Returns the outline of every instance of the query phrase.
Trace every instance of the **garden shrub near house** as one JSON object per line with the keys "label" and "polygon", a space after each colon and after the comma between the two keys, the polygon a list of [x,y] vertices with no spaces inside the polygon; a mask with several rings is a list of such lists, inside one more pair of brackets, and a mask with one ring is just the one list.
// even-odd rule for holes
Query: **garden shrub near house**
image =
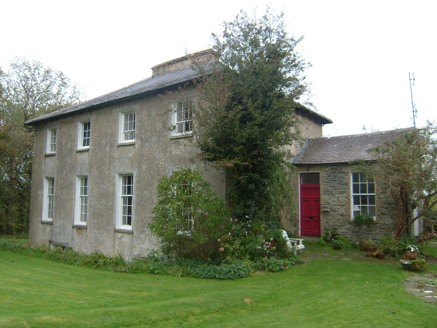
{"label": "garden shrub near house", "polygon": [[210,185],[197,170],[183,169],[161,179],[158,188],[158,201],[153,212],[155,216],[149,226],[153,234],[158,238],[161,245],[161,252],[173,258],[196,258],[209,259],[219,251],[219,239],[223,231],[225,221],[228,217],[227,210],[221,197],[211,191]]}

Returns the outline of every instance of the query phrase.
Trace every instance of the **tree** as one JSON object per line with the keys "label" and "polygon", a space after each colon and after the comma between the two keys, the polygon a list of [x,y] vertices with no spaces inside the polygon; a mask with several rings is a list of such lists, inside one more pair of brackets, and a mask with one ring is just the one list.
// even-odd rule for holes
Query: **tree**
{"label": "tree", "polygon": [[374,162],[363,163],[359,165],[360,170],[367,175],[375,178],[380,187],[389,192],[395,204],[396,210],[396,231],[395,238],[400,239],[413,223],[420,218],[430,219],[435,213],[437,198],[437,142],[436,138],[437,128],[434,123],[428,122],[426,127],[418,129],[412,129],[402,134],[394,140],[387,140],[381,145],[370,150],[369,153],[375,158]]}
{"label": "tree", "polygon": [[197,83],[198,95],[193,101],[194,130],[197,143],[204,161],[226,170],[231,180],[230,202],[233,206],[234,216],[240,220],[257,219],[279,225],[279,212],[284,202],[280,194],[286,186],[283,182],[290,167],[287,160],[287,148],[299,139],[298,122],[293,109],[301,105],[295,102],[309,91],[303,74],[309,64],[304,61],[295,49],[302,39],[289,36],[286,30],[284,14],[274,15],[268,9],[261,19],[249,18],[243,10],[233,22],[225,22],[222,35],[213,35],[215,58],[206,65],[202,62],[194,65],[202,74]]}
{"label": "tree", "polygon": [[27,231],[30,196],[31,171],[33,140],[33,130],[24,124],[27,120],[69,105],[79,101],[83,96],[77,85],[72,83],[63,73],[44,66],[39,61],[29,61],[23,58],[17,57],[10,64],[9,70],[5,73],[0,70],[0,233],[15,233],[21,231]]}

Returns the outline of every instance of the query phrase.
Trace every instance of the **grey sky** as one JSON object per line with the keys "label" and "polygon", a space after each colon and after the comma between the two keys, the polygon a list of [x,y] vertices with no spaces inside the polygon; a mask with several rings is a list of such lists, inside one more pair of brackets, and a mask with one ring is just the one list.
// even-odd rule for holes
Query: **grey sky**
{"label": "grey sky", "polygon": [[313,66],[307,73],[308,79],[313,85],[313,102],[320,113],[332,119],[335,123],[324,128],[324,134],[330,136],[362,133],[363,126],[377,130],[386,130],[411,126],[411,108],[408,72],[415,72],[416,82],[413,92],[418,111],[418,125],[437,118],[437,105],[433,98],[436,87],[437,66],[436,25],[437,1],[422,1],[341,1],[332,0],[286,1],[240,0],[215,2],[201,1],[82,1],[18,1],[0,0],[2,15],[0,22],[2,33],[0,45],[0,67],[6,69],[9,61],[16,56],[24,56],[62,71],[74,81],[83,85],[87,98],[93,98],[151,76],[151,66],[184,55],[186,50],[193,52],[208,48],[211,44],[211,32],[221,32],[221,22],[232,20],[241,8],[252,14],[256,5],[260,16],[269,2],[276,12],[284,9],[292,35],[306,35],[298,49]]}

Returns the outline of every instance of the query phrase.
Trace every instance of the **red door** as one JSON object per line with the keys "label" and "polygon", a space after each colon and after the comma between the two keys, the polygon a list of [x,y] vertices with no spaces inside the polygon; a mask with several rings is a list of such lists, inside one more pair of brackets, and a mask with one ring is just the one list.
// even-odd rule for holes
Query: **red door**
{"label": "red door", "polygon": [[301,188],[300,192],[301,202],[301,235],[314,236],[320,236],[320,192],[319,173],[306,173],[301,175]]}

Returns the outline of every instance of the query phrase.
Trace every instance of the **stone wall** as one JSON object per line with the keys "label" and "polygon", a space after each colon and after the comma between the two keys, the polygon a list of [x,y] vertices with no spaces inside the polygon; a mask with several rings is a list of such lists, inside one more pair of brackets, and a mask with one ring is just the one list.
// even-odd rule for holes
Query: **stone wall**
{"label": "stone wall", "polygon": [[[340,235],[354,242],[370,238],[375,241],[381,241],[383,237],[386,233],[395,232],[396,228],[394,219],[395,217],[395,210],[393,200],[378,184],[376,180],[376,203],[377,219],[376,224],[370,227],[355,225],[352,220],[351,200],[351,166],[344,164],[328,164],[326,165],[299,165],[298,170],[299,174],[317,172],[320,174],[320,187],[321,231],[323,235],[325,230],[337,228]],[[298,182],[297,176],[294,182],[297,190]],[[296,197],[296,204],[300,204],[299,197]],[[298,218],[295,218],[298,223]]]}

